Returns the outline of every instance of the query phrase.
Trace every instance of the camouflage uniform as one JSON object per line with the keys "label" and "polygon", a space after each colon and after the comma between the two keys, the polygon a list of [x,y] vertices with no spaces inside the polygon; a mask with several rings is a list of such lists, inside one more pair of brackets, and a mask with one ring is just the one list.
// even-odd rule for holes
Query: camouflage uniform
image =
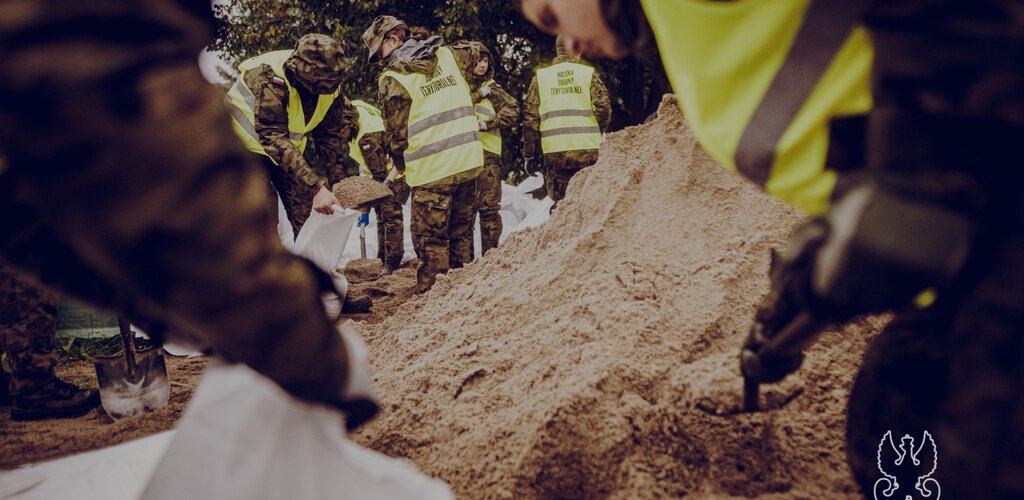
{"label": "camouflage uniform", "polygon": [[[255,128],[267,156],[259,155],[273,185],[281,199],[296,236],[311,212],[313,198],[320,189],[334,184],[346,176],[345,169],[353,163],[348,154],[348,141],[354,128],[358,126],[358,113],[343,95],[339,95],[323,120],[310,134],[314,150],[309,155],[317,160],[311,164],[289,138],[287,105],[289,100],[289,89],[268,64],[264,64],[242,75],[247,87],[252,90],[255,98]],[[316,52],[335,50],[340,58],[340,49],[327,44],[326,49],[313,46],[310,37],[331,40],[324,35],[308,35],[299,40],[294,54],[285,64],[285,76],[299,93],[307,121],[316,108],[318,98],[317,85],[329,87],[339,78],[341,69],[337,67],[337,73],[325,73],[315,64],[323,64]],[[276,204],[272,203],[273,213],[277,213]],[[332,60],[330,54],[323,59]]]}
{"label": "camouflage uniform", "polygon": [[[497,246],[503,229],[500,215],[502,176],[502,160],[501,156],[485,150],[484,168],[477,180],[477,191],[482,250],[483,254]],[[499,85],[495,83],[490,86],[489,100],[495,109],[496,116],[485,122],[487,131],[499,131],[513,126],[519,116],[520,108],[515,99]],[[470,84],[479,94],[479,87],[484,83],[494,78],[496,61],[487,48],[478,43],[480,54],[486,54],[489,60],[488,72],[481,77],[472,72]],[[475,59],[470,66],[475,67],[477,63]]]}
{"label": "camouflage uniform", "polygon": [[[394,196],[386,200],[374,208],[377,214],[378,252],[377,257],[384,263],[394,269],[400,267],[404,252],[404,231],[403,206],[409,198],[410,189],[403,177],[397,177],[390,186]],[[365,161],[374,179],[380,182],[385,182],[388,172],[388,163],[384,132],[375,132],[363,135],[359,145]]]}
{"label": "camouflage uniform", "polygon": [[266,180],[252,154],[242,148],[223,106],[223,94],[204,81],[194,58],[212,37],[210,2],[161,0],[76,2],[64,0],[25,0],[0,3],[0,37],[4,39],[0,62],[9,74],[0,81],[0,141],[10,162],[0,176],[0,258],[60,292],[123,315],[160,340],[171,334],[178,341],[209,348],[229,362],[242,362],[260,372],[297,397],[346,410],[352,408],[347,397],[349,364],[343,339],[324,309],[320,294],[331,288],[329,277],[282,247],[268,212]]}
{"label": "camouflage uniform", "polygon": [[0,349],[6,357],[4,366],[11,374],[9,386],[11,396],[46,385],[55,378],[54,371],[58,361],[54,346],[57,322],[58,298],[51,292],[28,283],[7,266],[0,265]]}
{"label": "camouflage uniform", "polygon": [[[432,286],[437,275],[462,266],[471,261],[473,252],[473,230],[476,201],[476,181],[481,169],[475,168],[426,185],[413,187],[411,191],[412,209],[410,228],[416,253],[421,262],[417,275],[417,290],[422,293]],[[392,78],[384,77],[379,80],[378,100],[382,105],[389,153],[393,163],[400,173],[405,171],[404,153],[408,146],[408,121],[412,103],[411,98],[402,85]],[[443,43],[438,36],[424,41],[411,40],[392,54],[385,68],[400,73],[430,73],[436,68],[437,62],[433,51]],[[467,82],[471,81],[470,70],[479,53],[479,44],[464,43],[449,46]],[[364,33],[364,41],[370,36],[383,36],[383,33],[372,34],[373,26]],[[401,51],[418,54],[412,58],[401,57]]]}
{"label": "camouflage uniform", "polygon": [[[598,150],[580,150],[543,154],[545,182],[548,194],[555,203],[564,198],[569,181],[579,171],[596,163],[598,159]],[[523,158],[535,158],[540,150],[540,98],[536,74],[532,80],[524,103],[522,145]],[[610,125],[612,116],[609,92],[596,70],[591,83],[590,91],[597,120],[602,131],[606,131]],[[557,46],[558,54],[551,64],[556,64],[567,61],[575,62],[575,59],[565,54],[563,47]]]}

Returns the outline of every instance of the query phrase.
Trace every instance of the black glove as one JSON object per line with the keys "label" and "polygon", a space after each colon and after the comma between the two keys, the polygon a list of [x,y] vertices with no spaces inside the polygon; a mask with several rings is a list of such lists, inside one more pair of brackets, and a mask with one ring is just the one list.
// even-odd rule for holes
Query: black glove
{"label": "black glove", "polygon": [[[780,380],[800,366],[803,348],[827,323],[843,321],[860,314],[910,307],[921,292],[927,289],[941,289],[950,285],[963,267],[974,237],[974,228],[969,218],[933,202],[881,187],[876,182],[866,182],[846,194],[825,216],[813,219],[796,229],[786,251],[772,256],[771,289],[759,308],[741,355],[741,368],[748,379],[758,382],[772,382]],[[784,331],[786,342],[780,349],[776,340]]]}

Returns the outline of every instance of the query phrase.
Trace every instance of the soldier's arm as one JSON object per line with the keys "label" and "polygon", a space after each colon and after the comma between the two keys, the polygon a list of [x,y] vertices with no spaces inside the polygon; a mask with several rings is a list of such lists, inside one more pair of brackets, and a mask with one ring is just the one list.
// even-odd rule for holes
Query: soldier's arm
{"label": "soldier's arm", "polygon": [[317,151],[317,155],[327,176],[330,186],[347,176],[346,167],[355,167],[355,162],[349,155],[349,141],[358,131],[358,112],[342,94],[334,102],[323,120],[311,134]]}
{"label": "soldier's arm", "polygon": [[385,76],[379,80],[379,100],[382,104],[382,113],[385,124],[385,136],[387,143],[387,147],[393,163],[399,172],[405,172],[404,153],[408,147],[408,120],[412,102],[410,97],[402,85],[392,78]]}
{"label": "soldier's arm", "polygon": [[288,126],[287,104],[289,91],[284,81],[275,75],[269,66],[264,65],[249,72],[246,76],[246,83],[253,91],[255,99],[254,108],[255,128],[261,144],[269,157],[290,175],[297,183],[315,188],[324,186],[324,182],[313,170],[296,146],[291,142]]}
{"label": "soldier's arm", "polygon": [[522,149],[523,157],[528,158],[536,157],[537,152],[537,146],[540,138],[539,134],[540,126],[538,81],[536,75],[532,80],[524,103],[523,116]]}
{"label": "soldier's arm", "polygon": [[611,124],[612,112],[610,97],[607,89],[603,81],[595,69],[591,84],[591,95],[596,117],[599,125],[602,131],[607,131]]}
{"label": "soldier's arm", "polygon": [[387,153],[384,147],[385,137],[385,132],[375,132],[366,134],[362,137],[358,145],[360,148],[365,161],[374,179],[382,183],[387,177],[387,168],[388,160]]}
{"label": "soldier's arm", "polygon": [[496,116],[487,122],[488,130],[502,129],[511,127],[515,124],[519,117],[520,109],[519,105],[514,98],[499,85],[495,84],[491,88],[490,102],[495,106]]}

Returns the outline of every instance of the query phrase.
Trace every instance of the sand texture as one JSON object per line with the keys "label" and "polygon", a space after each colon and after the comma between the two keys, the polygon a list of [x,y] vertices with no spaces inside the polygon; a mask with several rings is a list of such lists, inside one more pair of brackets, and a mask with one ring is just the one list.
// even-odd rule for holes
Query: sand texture
{"label": "sand texture", "polygon": [[363,208],[374,204],[393,195],[392,191],[382,183],[367,177],[355,176],[357,177],[348,177],[340,181],[333,186],[333,193],[342,207],[352,209]]}

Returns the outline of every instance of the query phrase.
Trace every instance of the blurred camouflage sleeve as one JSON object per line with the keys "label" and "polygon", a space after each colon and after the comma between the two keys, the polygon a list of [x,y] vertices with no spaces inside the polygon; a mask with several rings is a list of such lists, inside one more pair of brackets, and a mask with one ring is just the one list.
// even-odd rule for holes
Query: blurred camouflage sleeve
{"label": "blurred camouflage sleeve", "polygon": [[393,78],[383,76],[379,81],[378,101],[382,103],[382,113],[385,124],[385,137],[389,154],[393,163],[400,173],[405,171],[404,153],[408,147],[408,121],[411,110],[412,100],[402,85]]}
{"label": "blurred camouflage sleeve", "polygon": [[388,171],[387,170],[388,159],[386,150],[384,146],[385,142],[385,132],[376,132],[366,134],[362,137],[358,144],[368,168],[375,180],[382,182],[386,179]]}
{"label": "blurred camouflage sleeve", "polygon": [[535,75],[529,87],[526,98],[524,102],[523,113],[522,153],[525,158],[534,158],[537,154],[537,148],[540,137],[539,94],[538,81]]}
{"label": "blurred camouflage sleeve", "polygon": [[263,65],[248,72],[245,76],[246,85],[253,91],[255,98],[254,112],[256,132],[267,155],[299,184],[312,187],[324,186],[323,180],[318,176],[298,149],[290,140],[287,106],[289,90],[283,80],[277,76],[268,65]]}
{"label": "blurred camouflage sleeve", "polygon": [[520,109],[519,105],[513,97],[498,84],[491,85],[491,95],[488,97],[495,108],[496,116],[487,122],[488,130],[503,129],[514,126],[519,117]]}
{"label": "blurred camouflage sleeve", "polygon": [[322,171],[328,179],[328,184],[332,185],[347,176],[346,167],[358,168],[354,161],[349,155],[349,141],[359,129],[359,113],[344,95],[339,95],[320,124],[315,128],[311,134],[321,166]]}
{"label": "blurred camouflage sleeve", "polygon": [[241,146],[223,106],[223,94],[204,81],[195,59],[212,35],[209,19],[200,19],[176,1],[151,0],[144,9],[134,2],[68,2],[40,1],[0,2],[0,38],[5,40],[0,60],[9,74],[0,81],[0,141],[9,162],[0,176],[0,258],[50,287],[146,325],[156,338],[168,337],[208,347],[228,361],[247,364],[299,398],[339,406],[347,380],[347,359],[343,342],[320,301],[326,276],[283,248],[270,215],[267,182],[256,156]]}
{"label": "blurred camouflage sleeve", "polygon": [[602,131],[607,131],[611,124],[612,114],[612,110],[609,92],[603,81],[595,69],[591,84],[591,94],[597,120]]}

